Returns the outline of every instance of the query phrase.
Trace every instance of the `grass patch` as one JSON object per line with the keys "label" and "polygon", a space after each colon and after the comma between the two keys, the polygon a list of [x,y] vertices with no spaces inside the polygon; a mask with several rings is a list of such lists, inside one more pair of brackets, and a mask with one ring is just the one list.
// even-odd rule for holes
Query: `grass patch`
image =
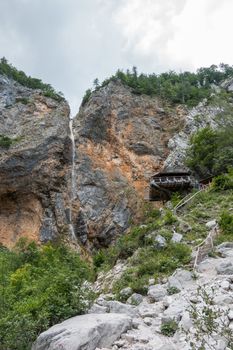
{"label": "grass patch", "polygon": [[0,147],[7,149],[8,149],[13,145],[22,140],[22,137],[11,138],[5,135],[0,135]]}
{"label": "grass patch", "polygon": [[169,321],[163,324],[162,323],[161,329],[161,333],[166,336],[168,337],[172,337],[174,335],[178,328],[178,324],[173,320],[171,321]]}

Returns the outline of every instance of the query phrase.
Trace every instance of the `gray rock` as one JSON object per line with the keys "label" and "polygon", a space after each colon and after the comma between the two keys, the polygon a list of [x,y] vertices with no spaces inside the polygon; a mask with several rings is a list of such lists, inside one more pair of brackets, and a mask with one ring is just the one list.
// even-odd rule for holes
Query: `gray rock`
{"label": "gray rock", "polygon": [[209,221],[206,223],[206,227],[209,229],[211,229],[215,227],[217,223],[217,222],[214,218],[214,220]]}
{"label": "gray rock", "polygon": [[185,299],[181,298],[177,300],[174,300],[173,304],[172,302],[169,306],[164,312],[162,316],[162,323],[166,323],[172,320],[174,320],[178,323],[181,319],[184,312],[188,306],[188,302]]}
{"label": "gray rock", "polygon": [[184,233],[190,232],[192,229],[192,228],[189,224],[182,221],[181,223],[180,221],[179,227],[180,231]]}
{"label": "gray rock", "polygon": [[151,286],[155,284],[155,280],[156,279],[152,278],[150,280],[149,278],[148,284],[149,282],[149,286]]}
{"label": "gray rock", "polygon": [[232,256],[233,258],[233,242],[225,242],[221,244],[216,247],[216,252],[220,253],[223,257],[225,257]]}
{"label": "gray rock", "polygon": [[108,301],[107,304],[109,308],[110,313],[123,314],[125,314],[131,316],[135,316],[137,312],[137,310],[134,306],[126,304],[116,301]]}
{"label": "gray rock", "polygon": [[173,243],[178,243],[182,241],[183,237],[183,235],[176,232],[174,232],[171,240]]}
{"label": "gray rock", "polygon": [[216,265],[216,270],[218,274],[225,275],[229,275],[233,274],[233,264],[230,262],[224,262],[220,263],[217,267]]}
{"label": "gray rock", "polygon": [[99,305],[97,304],[93,304],[89,311],[87,312],[90,314],[100,314],[107,313],[109,311],[108,307]]}
{"label": "gray rock", "polygon": [[132,289],[133,288],[127,287],[123,289],[120,291],[120,296],[126,299],[131,296],[133,292]]}
{"label": "gray rock", "polygon": [[128,303],[132,305],[139,305],[143,300],[143,296],[141,294],[135,293],[127,300],[127,304]]}
{"label": "gray rock", "polygon": [[230,321],[233,321],[233,309],[229,311],[228,316],[228,317]]}
{"label": "gray rock", "polygon": [[158,234],[155,238],[154,242],[154,246],[159,249],[164,248],[167,246],[166,240],[163,236],[159,235]]}
{"label": "gray rock", "polygon": [[192,285],[193,283],[192,275],[190,271],[185,270],[181,269],[178,269],[173,276],[169,277],[168,280],[168,284],[169,288],[171,287],[175,287],[181,290]]}
{"label": "gray rock", "polygon": [[222,280],[221,287],[222,288],[225,290],[229,290],[230,286],[230,285],[229,281],[225,281],[227,280],[223,281]]}
{"label": "gray rock", "polygon": [[155,302],[162,300],[167,294],[167,290],[161,285],[154,285],[149,287],[148,294],[147,294],[150,300],[150,301]]}
{"label": "gray rock", "polygon": [[39,335],[32,347],[32,350],[55,350],[59,349],[66,350],[94,350],[98,347],[102,348],[105,347],[110,347],[113,343],[116,340],[120,337],[122,333],[127,331],[131,326],[131,319],[129,316],[118,314],[89,314],[71,318],[59,324],[52,327],[46,331]]}
{"label": "gray rock", "polygon": [[233,296],[229,295],[222,294],[220,295],[215,296],[213,301],[214,303],[215,304],[219,306],[219,305],[222,306],[228,305],[233,303]]}

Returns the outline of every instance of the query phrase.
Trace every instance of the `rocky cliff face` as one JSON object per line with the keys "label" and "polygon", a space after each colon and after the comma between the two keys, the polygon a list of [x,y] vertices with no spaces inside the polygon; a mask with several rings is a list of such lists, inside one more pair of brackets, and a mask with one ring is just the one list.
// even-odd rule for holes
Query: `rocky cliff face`
{"label": "rocky cliff face", "polygon": [[69,171],[71,159],[71,144],[69,136],[69,107],[65,100],[58,102],[45,96],[38,90],[32,90],[23,86],[4,76],[0,76],[0,208],[0,242],[8,246],[13,245],[20,236],[27,236],[36,240],[44,241],[54,238],[58,232],[67,227],[67,219],[64,211],[69,205],[69,197],[67,193],[67,184],[69,180]]}
{"label": "rocky cliff face", "polygon": [[76,235],[84,244],[89,243],[96,246],[109,244],[114,238],[128,227],[129,221],[137,219],[150,176],[161,168],[169,153],[168,142],[183,126],[185,111],[179,107],[173,109],[163,103],[157,97],[140,96],[133,94],[130,89],[125,87],[119,82],[111,82],[106,86],[93,93],[90,100],[83,106],[74,121],[73,128],[75,138],[76,150],[75,168],[76,180],[75,198],[73,209],[73,221]]}

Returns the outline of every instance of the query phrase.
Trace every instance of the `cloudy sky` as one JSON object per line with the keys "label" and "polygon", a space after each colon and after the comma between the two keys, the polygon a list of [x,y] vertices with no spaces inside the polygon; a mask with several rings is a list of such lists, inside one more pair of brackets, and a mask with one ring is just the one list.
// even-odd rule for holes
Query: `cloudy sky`
{"label": "cloudy sky", "polygon": [[126,69],[137,65],[139,72],[153,72],[157,73],[169,70],[194,70],[199,67],[223,62],[233,65],[232,28],[233,0],[0,0],[0,57],[4,56],[14,65],[28,74],[40,78],[45,82],[51,83],[56,89],[62,91],[72,107],[72,114],[76,113],[85,90],[92,85],[93,80],[97,77],[101,80],[113,74],[118,68]]}

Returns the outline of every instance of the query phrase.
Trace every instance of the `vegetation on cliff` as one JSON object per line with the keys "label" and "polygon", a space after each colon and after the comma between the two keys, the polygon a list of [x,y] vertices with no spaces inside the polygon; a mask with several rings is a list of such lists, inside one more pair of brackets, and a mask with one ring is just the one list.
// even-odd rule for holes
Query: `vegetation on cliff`
{"label": "vegetation on cliff", "polygon": [[8,63],[7,59],[3,57],[0,61],[0,74],[4,74],[8,77],[13,79],[22,85],[32,89],[39,89],[43,92],[44,96],[52,98],[58,101],[64,100],[61,92],[56,92],[54,88],[49,84],[44,83],[39,79],[28,76],[22,71],[18,70],[9,63]]}
{"label": "vegetation on cliff", "polygon": [[227,171],[229,166],[233,166],[233,126],[229,125],[220,129],[213,129],[209,127],[204,128],[200,130],[191,137],[190,146],[188,153],[187,163],[188,167],[201,177],[213,176],[219,175]]}
{"label": "vegetation on cliff", "polygon": [[23,350],[30,349],[32,343],[41,332],[47,329],[51,326],[70,317],[83,313],[87,308],[92,296],[89,290],[83,286],[83,282],[92,278],[93,274],[87,264],[81,260],[77,254],[64,246],[58,246],[46,245],[39,247],[34,243],[30,243],[24,240],[20,240],[12,252],[2,246],[0,249],[0,349]]}
{"label": "vegetation on cliff", "polygon": [[[127,261],[127,268],[120,279],[115,284],[113,288],[114,292],[120,297],[119,291],[126,287],[130,286],[134,292],[145,294],[147,291],[149,278],[155,278],[156,281],[160,281],[164,277],[171,274],[176,268],[186,266],[188,269],[191,258],[191,248],[199,244],[207,237],[209,230],[205,223],[216,218],[220,228],[219,234],[216,239],[216,244],[228,241],[233,241],[233,214],[229,211],[231,207],[233,198],[233,173],[231,170],[229,173],[216,177],[208,191],[201,192],[188,204],[176,214],[171,210],[167,209],[159,210],[150,208],[150,205],[146,210],[146,218],[143,225],[132,228],[130,232],[119,238],[114,246],[97,252],[94,258],[94,263],[97,270],[108,270],[113,267],[118,259]],[[183,237],[181,242],[173,242],[173,236],[174,232],[181,233]],[[176,205],[180,198],[178,194],[172,198],[170,203],[171,209]]]}
{"label": "vegetation on cliff", "polygon": [[[120,80],[125,85],[131,87],[134,94],[145,94],[151,96],[157,96],[168,101],[168,102],[176,104],[185,104],[190,107],[197,105],[204,98],[210,98],[213,91],[213,84],[218,85],[225,80],[233,76],[233,66],[223,63],[218,66],[216,65],[211,65],[210,67],[198,69],[196,73],[188,72],[188,71],[177,73],[174,71],[158,74],[138,74],[136,67],[133,67],[132,71],[128,70],[125,72],[119,70],[112,76],[99,84],[96,78],[94,82],[94,91],[96,91],[100,88],[107,85],[111,81]],[[84,105],[89,99],[91,95],[91,91],[89,88],[84,95],[82,104]]]}

